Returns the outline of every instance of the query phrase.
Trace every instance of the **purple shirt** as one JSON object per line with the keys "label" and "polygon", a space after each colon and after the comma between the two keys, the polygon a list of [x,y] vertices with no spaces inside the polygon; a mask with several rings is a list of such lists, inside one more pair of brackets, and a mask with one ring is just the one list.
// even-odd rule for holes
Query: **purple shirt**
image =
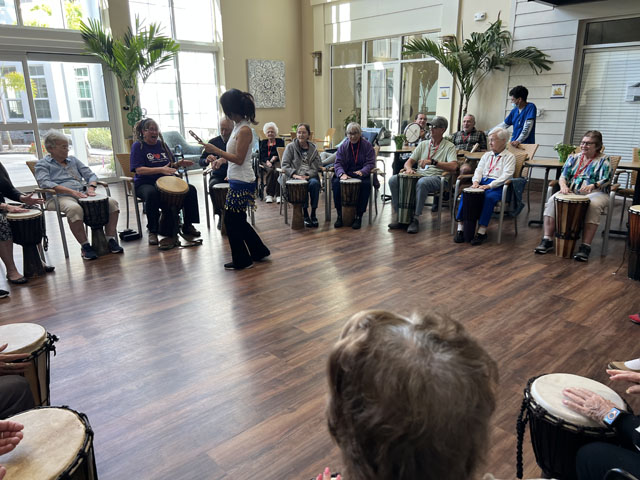
{"label": "purple shirt", "polygon": [[370,142],[363,138],[361,138],[358,143],[354,144],[347,140],[341,144],[336,153],[335,172],[336,177],[340,178],[345,172],[348,176],[358,178],[353,172],[361,171],[364,177],[369,176],[371,171],[375,166],[375,152]]}
{"label": "purple shirt", "polygon": [[[163,147],[162,143],[159,141],[154,145],[149,145],[143,142],[136,142],[132,145],[130,157],[130,169],[133,173],[139,167],[144,167],[157,168],[165,166],[171,161],[168,153]],[[134,180],[135,185],[138,186],[146,184],[155,185],[157,179],[165,175],[160,173],[156,175],[135,175]]]}

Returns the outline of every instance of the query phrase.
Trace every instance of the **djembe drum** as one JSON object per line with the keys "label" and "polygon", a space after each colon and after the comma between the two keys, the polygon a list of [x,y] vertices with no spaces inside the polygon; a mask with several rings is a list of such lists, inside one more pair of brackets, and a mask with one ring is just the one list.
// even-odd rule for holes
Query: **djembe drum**
{"label": "djembe drum", "polygon": [[580,237],[586,214],[590,201],[589,197],[582,195],[557,193],[555,197],[555,213],[556,211],[555,223],[556,231],[555,254],[564,258],[572,258],[576,242]]}
{"label": "djembe drum", "polygon": [[10,420],[24,424],[23,438],[13,451],[2,455],[2,464],[7,470],[6,478],[16,480],[98,480],[93,447],[93,431],[86,415],[64,407],[44,407],[26,411],[8,418]]}
{"label": "djembe drum", "polygon": [[351,226],[357,213],[357,208],[361,184],[361,179],[349,178],[344,180],[340,180],[342,211],[343,224],[346,226]]}
{"label": "djembe drum", "polygon": [[109,253],[108,244],[104,232],[104,226],[109,222],[109,210],[108,197],[101,194],[95,194],[97,195],[78,199],[78,202],[83,210],[83,220],[86,225],[91,228],[92,233],[91,236],[92,241],[91,244],[99,257]]}
{"label": "djembe drum", "polygon": [[522,478],[522,445],[526,424],[530,423],[530,436],[537,464],[542,470],[545,478],[554,478],[571,480],[576,478],[575,461],[577,451],[585,444],[597,441],[611,443],[617,443],[614,431],[570,409],[563,404],[563,389],[573,387],[588,389],[611,401],[621,410],[630,411],[629,407],[617,393],[608,387],[591,379],[571,374],[557,373],[530,379],[525,389],[523,402],[518,421],[517,474],[518,478]]}
{"label": "djembe drum", "polygon": [[31,354],[27,358],[11,362],[28,364],[27,368],[22,374],[29,382],[36,406],[50,405],[50,352],[55,352],[54,342],[58,340],[56,336],[49,333],[42,326],[31,323],[17,323],[0,326],[0,342],[9,344],[2,354]]}
{"label": "djembe drum", "polygon": [[188,183],[180,178],[173,176],[162,176],[156,180],[156,187],[160,194],[160,202],[162,209],[160,224],[165,228],[161,228],[162,231],[171,231],[173,237],[177,240],[179,225],[178,213],[183,205],[189,189]]}
{"label": "djembe drum", "polygon": [[477,222],[481,215],[484,203],[485,189],[468,187],[463,190],[462,198],[463,200],[461,216],[462,216],[464,241],[469,242],[474,238],[476,229]]}
{"label": "djembe drum", "polygon": [[13,242],[22,246],[23,250],[23,264],[24,276],[29,278],[44,275],[45,273],[42,260],[37,247],[41,242],[43,237],[42,216],[42,211],[35,209],[27,212],[15,213],[7,213],[6,217],[10,226],[12,233]]}
{"label": "djembe drum", "polygon": [[630,207],[629,208],[629,215],[628,219],[629,223],[629,233],[628,237],[629,245],[628,273],[628,277],[634,280],[640,280],[640,205],[635,205]]}
{"label": "djembe drum", "polygon": [[227,194],[229,190],[229,183],[224,182],[213,185],[212,190],[214,207],[214,211],[220,211],[219,218],[220,229],[222,235],[226,235],[226,227],[224,222],[225,216],[225,207]]}
{"label": "djembe drum", "polygon": [[286,181],[287,201],[292,204],[292,208],[293,212],[292,215],[291,230],[297,230],[304,229],[303,207],[308,195],[308,181],[299,179],[291,179]]}
{"label": "djembe drum", "polygon": [[403,224],[409,224],[413,218],[415,212],[416,202],[416,187],[418,180],[422,177],[418,174],[408,174],[401,171],[398,175],[399,194],[398,199],[398,223]]}

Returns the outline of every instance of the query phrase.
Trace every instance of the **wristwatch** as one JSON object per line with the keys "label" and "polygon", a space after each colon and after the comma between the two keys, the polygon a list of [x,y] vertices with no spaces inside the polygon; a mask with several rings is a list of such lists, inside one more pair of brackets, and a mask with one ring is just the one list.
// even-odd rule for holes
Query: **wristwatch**
{"label": "wristwatch", "polygon": [[603,421],[607,426],[611,427],[621,412],[618,408],[614,407],[609,410],[609,412],[604,416]]}
{"label": "wristwatch", "polygon": [[437,167],[437,166],[439,162],[435,160],[433,160],[432,163],[433,166],[436,167]]}

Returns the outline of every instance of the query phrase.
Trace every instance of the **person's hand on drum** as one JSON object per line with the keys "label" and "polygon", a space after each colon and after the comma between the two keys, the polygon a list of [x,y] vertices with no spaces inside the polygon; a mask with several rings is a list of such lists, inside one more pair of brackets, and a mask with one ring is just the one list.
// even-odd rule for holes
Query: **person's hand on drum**
{"label": "person's hand on drum", "polygon": [[587,194],[592,193],[595,189],[595,185],[593,184],[583,184],[580,189],[579,192],[583,194]]}
{"label": "person's hand on drum", "polygon": [[[0,375],[8,375],[17,374],[25,371],[28,367],[28,363],[10,363],[18,360],[24,359],[29,357],[29,353],[13,354],[4,354],[0,353]],[[6,344],[0,345],[0,352],[4,351],[7,348],[8,344],[4,343]]]}
{"label": "person's hand on drum", "polygon": [[340,180],[346,180],[350,178],[346,173],[343,173],[340,178]]}
{"label": "person's hand on drum", "polygon": [[292,177],[294,179],[302,180],[306,180],[306,177],[301,175],[295,174],[293,174]]}
{"label": "person's hand on drum", "polygon": [[6,204],[6,209],[5,207],[6,212],[11,213],[22,213],[27,212],[30,210],[23,208],[24,207],[14,205]]}
{"label": "person's hand on drum", "polygon": [[186,159],[182,159],[177,162],[176,163],[181,166],[186,167],[194,165],[194,162],[190,160]]}
{"label": "person's hand on drum", "polygon": [[88,197],[92,197],[96,196],[96,187],[91,185],[90,185],[87,187],[86,194]]}
{"label": "person's hand on drum", "polygon": [[570,190],[566,184],[561,184],[560,187],[560,193],[564,194],[568,194]]}
{"label": "person's hand on drum", "polygon": [[620,370],[612,369],[607,369],[606,371],[610,376],[610,380],[615,381],[625,381],[630,382],[636,384],[631,386],[626,389],[626,394],[640,394],[640,372],[636,372]]}
{"label": "person's hand on drum", "polygon": [[0,420],[0,455],[6,454],[14,449],[23,438],[23,425],[17,422],[8,420]]}
{"label": "person's hand on drum", "polygon": [[479,182],[475,181],[472,184],[472,188],[479,188],[480,184],[479,186]]}
{"label": "person's hand on drum", "polygon": [[363,175],[362,171],[358,170],[359,171],[355,171],[354,174],[359,176],[362,177]]}
{"label": "person's hand on drum", "polygon": [[42,205],[45,201],[41,198],[37,197],[33,197],[34,193],[35,192],[32,192],[27,195],[21,195],[19,200],[23,203],[31,206],[36,205]]}
{"label": "person's hand on drum", "polygon": [[[323,473],[319,474],[316,478],[316,480],[331,480],[332,478],[331,473],[329,467],[326,467]],[[332,477],[337,479],[335,480],[341,480],[342,478],[340,474],[338,474],[337,477]]]}
{"label": "person's hand on drum", "polygon": [[589,390],[581,388],[567,388],[562,391],[565,397],[562,403],[572,410],[585,416],[601,424],[610,409],[617,406],[614,403]]}
{"label": "person's hand on drum", "polygon": [[71,195],[76,198],[87,198],[87,196],[84,192],[78,191],[72,190],[74,191],[70,191]]}
{"label": "person's hand on drum", "polygon": [[176,169],[170,167],[170,163],[168,163],[164,166],[159,168],[160,171],[165,175],[173,175],[176,173]]}
{"label": "person's hand on drum", "polygon": [[486,190],[491,189],[491,186],[488,184],[484,185],[478,185],[480,186],[475,188],[481,188],[479,189]]}

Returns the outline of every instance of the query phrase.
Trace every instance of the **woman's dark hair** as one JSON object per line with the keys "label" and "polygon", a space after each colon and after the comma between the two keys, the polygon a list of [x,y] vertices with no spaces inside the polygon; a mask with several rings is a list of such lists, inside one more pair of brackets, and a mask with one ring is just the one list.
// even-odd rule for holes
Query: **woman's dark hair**
{"label": "woman's dark hair", "polygon": [[307,131],[308,135],[311,135],[310,125],[305,123],[299,123],[297,128],[299,129],[302,125]]}
{"label": "woman's dark hair", "polygon": [[[137,140],[140,144],[140,148],[142,151],[143,135],[143,131],[152,123],[158,125],[156,121],[149,117],[140,120],[135,124],[134,129],[135,136]],[[158,133],[161,144],[163,149],[166,153],[171,162],[175,161],[174,155],[168,145],[166,144],[158,126]]]}
{"label": "woman's dark hair", "polygon": [[603,141],[602,136],[601,132],[600,132],[596,130],[589,130],[582,136],[584,137],[588,137],[592,139],[595,143],[596,148],[598,153],[602,153]]}
{"label": "woman's dark hair", "polygon": [[223,93],[220,99],[220,104],[226,116],[230,118],[234,114],[239,115],[249,120],[253,124],[258,124],[255,120],[255,104],[253,96],[247,92],[243,92],[237,89],[231,89]]}
{"label": "woman's dark hair", "polygon": [[509,95],[512,96],[517,99],[518,98],[522,98],[526,103],[528,96],[528,90],[526,87],[522,86],[518,86],[514,87],[509,91]]}

